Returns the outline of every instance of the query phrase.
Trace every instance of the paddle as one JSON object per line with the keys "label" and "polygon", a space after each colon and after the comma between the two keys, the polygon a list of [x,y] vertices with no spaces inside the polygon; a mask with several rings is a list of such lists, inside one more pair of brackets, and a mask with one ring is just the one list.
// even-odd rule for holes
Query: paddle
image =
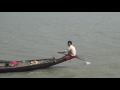
{"label": "paddle", "polygon": [[76,58],[83,61],[86,61],[87,66],[88,65],[92,63],[89,62],[80,58],[76,55]]}
{"label": "paddle", "polygon": [[[76,55],[76,58],[83,61],[86,61],[87,66],[88,65],[92,63],[89,62],[80,58]],[[57,52],[60,54],[65,54],[65,52]]]}

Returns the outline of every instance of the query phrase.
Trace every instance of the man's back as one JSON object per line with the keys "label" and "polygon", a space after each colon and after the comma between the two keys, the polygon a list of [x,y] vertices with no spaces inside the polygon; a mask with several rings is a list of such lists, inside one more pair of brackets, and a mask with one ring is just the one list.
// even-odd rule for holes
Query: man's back
{"label": "man's back", "polygon": [[76,56],[76,50],[74,46],[73,45],[70,45],[69,49],[68,47],[68,54],[72,56]]}

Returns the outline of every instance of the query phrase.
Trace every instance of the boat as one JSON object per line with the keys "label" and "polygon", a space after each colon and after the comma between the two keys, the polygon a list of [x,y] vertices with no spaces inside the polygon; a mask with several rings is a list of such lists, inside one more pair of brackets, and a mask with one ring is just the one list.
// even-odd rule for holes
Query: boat
{"label": "boat", "polygon": [[57,64],[61,63],[65,61],[68,61],[64,58],[55,59],[55,57],[51,57],[53,58],[42,59],[28,60],[15,61],[17,62],[17,65],[10,66],[10,63],[13,61],[1,60],[0,61],[0,73],[11,72],[20,72],[33,70],[38,69],[42,69],[50,67]]}

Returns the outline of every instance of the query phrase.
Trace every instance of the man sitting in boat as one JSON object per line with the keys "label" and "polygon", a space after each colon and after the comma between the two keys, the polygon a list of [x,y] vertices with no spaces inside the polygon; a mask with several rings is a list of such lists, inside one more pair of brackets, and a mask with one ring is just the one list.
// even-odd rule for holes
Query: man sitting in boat
{"label": "man sitting in boat", "polygon": [[[68,41],[68,49],[66,49],[66,50],[62,52],[57,52],[60,53],[61,53],[65,55],[66,56],[61,57],[64,59],[69,60],[73,58],[75,58],[76,54],[76,50],[74,46],[72,45],[72,41]],[[55,62],[57,62],[56,59]]]}

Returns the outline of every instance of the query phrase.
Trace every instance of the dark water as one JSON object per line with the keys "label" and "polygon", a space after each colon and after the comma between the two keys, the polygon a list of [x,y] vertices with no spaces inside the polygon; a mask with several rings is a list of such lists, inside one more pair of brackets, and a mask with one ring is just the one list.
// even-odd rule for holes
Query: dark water
{"label": "dark water", "polygon": [[54,56],[57,58],[61,57],[62,55],[57,54],[58,51],[61,51],[67,48],[67,41],[70,40],[72,41],[77,50],[77,55],[83,59],[84,59],[91,62],[91,64],[89,65],[85,65],[87,64],[83,61],[77,59],[73,59],[71,62],[69,61],[53,66],[47,69],[41,69],[27,72],[11,73],[4,73],[0,74],[1,78],[5,77],[6,78],[12,78],[16,77],[21,78],[27,78],[25,77],[32,78],[85,78],[119,78],[120,76],[120,41],[120,13],[118,12],[0,12],[0,59],[3,60],[25,60],[32,59],[49,58]]}

